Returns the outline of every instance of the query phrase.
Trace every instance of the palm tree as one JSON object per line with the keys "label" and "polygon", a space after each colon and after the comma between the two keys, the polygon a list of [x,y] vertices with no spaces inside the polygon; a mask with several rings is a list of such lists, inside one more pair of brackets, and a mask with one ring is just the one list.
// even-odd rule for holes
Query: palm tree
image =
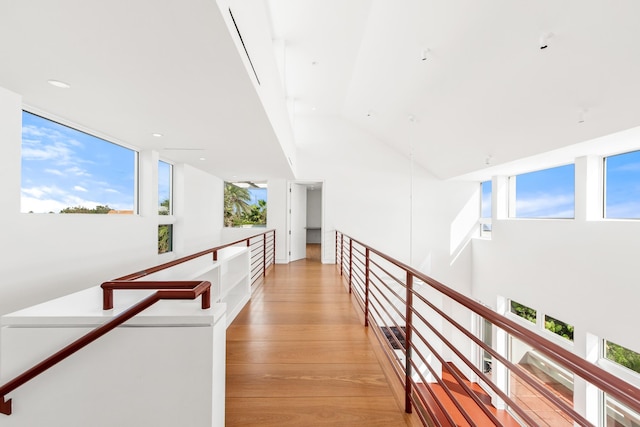
{"label": "palm tree", "polygon": [[233,226],[233,219],[239,217],[244,213],[250,212],[250,207],[249,202],[251,199],[249,192],[246,188],[242,188],[226,181],[224,189],[224,218],[225,226]]}

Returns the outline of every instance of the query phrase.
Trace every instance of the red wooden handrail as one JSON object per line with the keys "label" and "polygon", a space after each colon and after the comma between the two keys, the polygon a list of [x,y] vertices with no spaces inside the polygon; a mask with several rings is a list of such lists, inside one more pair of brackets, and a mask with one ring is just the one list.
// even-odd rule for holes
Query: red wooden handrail
{"label": "red wooden handrail", "polygon": [[210,309],[211,297],[211,284],[207,281],[142,281],[136,282],[135,280],[156,272],[163,270],[208,254],[213,254],[213,259],[217,261],[217,255],[219,250],[242,243],[249,247],[252,239],[263,236],[262,248],[264,252],[260,257],[263,263],[262,268],[263,277],[266,273],[268,260],[266,253],[268,233],[272,235],[271,243],[273,250],[269,257],[270,264],[275,264],[275,247],[276,237],[275,230],[269,230],[252,236],[218,246],[140,271],[119,278],[102,284],[103,294],[103,310],[113,309],[113,291],[118,289],[157,290],[154,294],[147,297],[104,324],[95,329],[0,387],[0,413],[7,415],[12,413],[11,399],[5,400],[7,394],[34,378],[136,315],[160,300],[187,299],[195,299],[202,295],[202,309]]}
{"label": "red wooden handrail", "polygon": [[202,308],[206,309],[210,308],[210,299],[204,297],[210,294],[210,281],[190,282],[189,287],[185,287],[184,282],[163,282],[162,289],[147,297],[102,325],[93,330],[39,363],[0,387],[0,413],[7,415],[12,414],[12,399],[5,400],[6,395],[73,354],[159,301],[166,299],[195,299],[199,296],[203,295]]}
{"label": "red wooden handrail", "polygon": [[[414,277],[475,313],[486,319],[509,334],[532,346],[536,350],[561,364],[577,375],[636,411],[640,411],[640,389],[595,365],[585,360],[556,344],[525,328],[512,320],[498,314],[489,308],[450,288],[438,281],[411,267],[339,231],[336,231],[336,258],[339,252],[340,263],[336,260],[342,274],[345,251],[349,251],[349,264],[352,263],[353,242],[366,249],[365,262],[370,263],[369,254],[374,254],[407,273],[407,278]],[[473,340],[479,345],[489,351],[495,356],[495,352],[488,348],[479,340]],[[451,324],[464,333],[467,330],[454,322]],[[349,275],[351,276],[353,270],[349,265]],[[343,241],[349,238],[348,247]],[[366,290],[369,286],[369,280],[367,276]],[[353,280],[349,277],[349,284]],[[585,424],[583,418],[580,423]]]}

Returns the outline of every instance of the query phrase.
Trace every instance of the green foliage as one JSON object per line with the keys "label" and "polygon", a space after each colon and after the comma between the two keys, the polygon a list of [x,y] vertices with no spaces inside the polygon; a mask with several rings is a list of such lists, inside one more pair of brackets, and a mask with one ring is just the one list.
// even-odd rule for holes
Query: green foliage
{"label": "green foliage", "polygon": [[512,300],[510,303],[511,305],[511,312],[535,324],[537,316],[537,311],[524,305],[523,305]]}
{"label": "green foliage", "polygon": [[106,214],[113,209],[106,205],[99,205],[92,209],[91,209],[80,206],[72,207],[68,207],[61,210],[60,213],[71,213],[94,214]]}
{"label": "green foliage", "polygon": [[609,341],[605,341],[605,357],[621,365],[638,373],[640,373],[640,353],[638,353]]}
{"label": "green foliage", "polygon": [[172,251],[172,225],[168,224],[169,225],[158,225],[158,253],[160,254]]}
{"label": "green foliage", "polygon": [[251,196],[248,189],[237,186],[231,183],[225,183],[224,192],[224,225],[228,227],[236,227],[246,225],[266,225],[267,207],[267,202],[264,200],[258,200],[257,204],[250,205]]}
{"label": "green foliage", "polygon": [[545,316],[545,328],[550,331],[568,340],[573,341],[574,331],[574,327],[566,323],[553,318],[549,316]]}
{"label": "green foliage", "polygon": [[170,200],[167,198],[160,203],[158,215],[169,215],[170,213]]}

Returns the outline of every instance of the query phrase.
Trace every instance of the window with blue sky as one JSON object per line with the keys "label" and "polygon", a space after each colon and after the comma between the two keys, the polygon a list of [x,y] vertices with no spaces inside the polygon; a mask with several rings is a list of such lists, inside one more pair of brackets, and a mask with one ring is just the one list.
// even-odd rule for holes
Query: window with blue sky
{"label": "window with blue sky", "polygon": [[492,214],[492,207],[491,203],[492,195],[492,181],[486,181],[481,183],[481,218],[491,218]]}
{"label": "window with blue sky", "polygon": [[173,207],[172,204],[172,165],[163,161],[159,161],[158,164],[158,213],[161,215],[171,215]]}
{"label": "window with blue sky", "polygon": [[515,180],[515,216],[522,218],[573,218],[575,207],[575,187],[574,164],[562,166],[513,176]]}
{"label": "window with blue sky", "polygon": [[605,162],[605,218],[640,218],[640,151],[635,151],[614,156],[606,157]]}
{"label": "window with blue sky", "polygon": [[133,213],[135,208],[135,176],[136,152],[123,147],[25,111],[22,115],[22,149],[21,212],[45,213],[78,212],[107,213],[112,210],[121,213]]}

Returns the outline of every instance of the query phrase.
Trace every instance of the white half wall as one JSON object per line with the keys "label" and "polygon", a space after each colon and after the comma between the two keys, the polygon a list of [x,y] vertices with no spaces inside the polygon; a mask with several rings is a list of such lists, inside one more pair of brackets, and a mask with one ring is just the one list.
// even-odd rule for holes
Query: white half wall
{"label": "white half wall", "polygon": [[[159,219],[157,213],[157,175],[147,169],[157,167],[157,155],[141,155],[140,176],[147,181],[140,183],[143,215],[20,214],[21,162],[21,119],[22,101],[19,95],[0,88],[0,142],[3,148],[3,155],[0,159],[0,193],[4,195],[0,217],[4,226],[0,270],[0,315],[4,314],[79,290],[94,286],[102,282],[188,254],[188,249],[214,246],[219,241],[222,224],[222,180],[187,166],[176,165],[175,207],[176,249],[173,254],[157,255],[157,229]],[[135,146],[135,141],[127,141],[130,145]]]}

